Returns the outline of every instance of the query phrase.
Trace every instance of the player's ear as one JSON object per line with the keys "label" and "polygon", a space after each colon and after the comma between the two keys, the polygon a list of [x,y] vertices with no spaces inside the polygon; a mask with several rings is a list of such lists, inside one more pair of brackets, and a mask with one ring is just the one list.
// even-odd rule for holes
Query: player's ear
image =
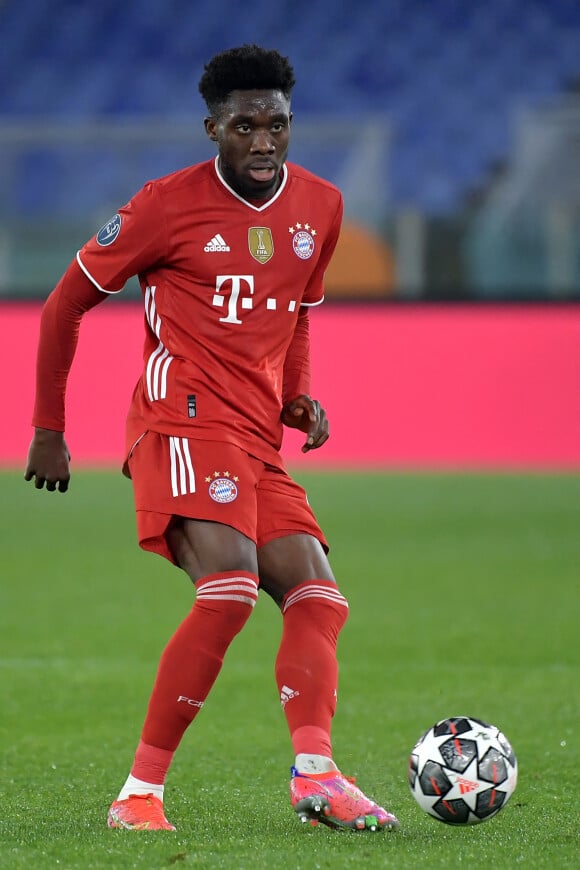
{"label": "player's ear", "polygon": [[212,117],[206,117],[204,120],[204,126],[207,134],[209,138],[213,141],[217,141],[216,120]]}

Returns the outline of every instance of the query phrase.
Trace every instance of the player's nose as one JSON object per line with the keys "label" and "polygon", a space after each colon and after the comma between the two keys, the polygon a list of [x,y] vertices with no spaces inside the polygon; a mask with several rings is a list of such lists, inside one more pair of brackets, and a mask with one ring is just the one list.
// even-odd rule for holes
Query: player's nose
{"label": "player's nose", "polygon": [[252,152],[265,154],[272,153],[275,149],[274,143],[268,131],[256,131],[252,139],[251,148]]}

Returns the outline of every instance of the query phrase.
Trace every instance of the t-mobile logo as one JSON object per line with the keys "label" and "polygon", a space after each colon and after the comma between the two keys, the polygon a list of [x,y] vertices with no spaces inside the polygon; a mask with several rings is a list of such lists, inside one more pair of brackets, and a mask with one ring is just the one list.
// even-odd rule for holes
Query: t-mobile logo
{"label": "t-mobile logo", "polygon": [[[227,315],[219,318],[220,322],[242,325],[239,315],[241,309],[250,310],[254,307],[254,275],[221,275],[216,277],[216,291],[213,297],[213,305],[222,309],[227,303]],[[264,300],[266,309],[270,311],[286,310],[291,313],[295,312],[300,302],[296,300],[280,303],[276,297],[269,297]]]}
{"label": "t-mobile logo", "polygon": [[[240,308],[245,310],[252,309],[253,305],[252,296],[254,292],[254,275],[217,275],[216,280],[216,292],[213,298],[213,306],[223,307],[227,298],[227,316],[219,318],[220,322],[239,324],[243,323],[238,316],[238,302]],[[247,290],[250,295],[241,295],[242,289]],[[229,298],[226,297],[229,290]]]}

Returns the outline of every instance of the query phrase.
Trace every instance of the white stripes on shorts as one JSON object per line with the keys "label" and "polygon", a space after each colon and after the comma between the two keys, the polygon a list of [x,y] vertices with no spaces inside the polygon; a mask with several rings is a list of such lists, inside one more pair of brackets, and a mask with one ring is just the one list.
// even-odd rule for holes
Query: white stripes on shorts
{"label": "white stripes on shorts", "polygon": [[186,437],[169,436],[171,472],[171,483],[172,495],[176,497],[180,495],[195,493],[196,489],[195,474],[191,458],[188,441]]}

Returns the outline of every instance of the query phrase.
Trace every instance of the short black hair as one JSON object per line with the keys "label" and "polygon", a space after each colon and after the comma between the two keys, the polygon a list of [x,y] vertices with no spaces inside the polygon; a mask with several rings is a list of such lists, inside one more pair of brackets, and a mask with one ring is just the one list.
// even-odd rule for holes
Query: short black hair
{"label": "short black hair", "polygon": [[294,71],[287,57],[283,57],[278,51],[265,49],[255,44],[244,44],[243,46],[229,49],[215,55],[204,67],[204,72],[199,83],[199,90],[212,116],[217,115],[231,92],[235,90],[279,90],[289,99],[295,83]]}

